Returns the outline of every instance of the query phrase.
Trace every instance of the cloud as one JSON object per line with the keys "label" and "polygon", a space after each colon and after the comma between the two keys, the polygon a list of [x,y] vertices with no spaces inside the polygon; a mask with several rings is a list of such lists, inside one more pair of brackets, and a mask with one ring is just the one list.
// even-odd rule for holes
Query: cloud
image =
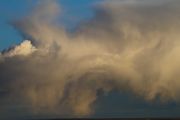
{"label": "cloud", "polygon": [[70,34],[61,27],[58,26],[57,19],[59,15],[59,9],[58,4],[52,1],[40,4],[30,15],[14,23],[14,25],[23,35],[27,40],[6,52],[1,53],[0,58],[0,87],[7,93],[7,97],[17,98],[21,100],[22,104],[28,104],[33,111],[38,112],[56,112],[62,115],[77,115],[77,116],[93,114],[93,106],[98,97],[97,93],[99,89],[107,93],[115,89],[121,91],[128,91],[134,94],[142,97],[147,100],[153,100],[160,96],[161,101],[172,100],[179,101],[179,96],[180,86],[179,82],[180,58],[179,52],[180,48],[179,35],[180,24],[179,7],[178,8],[179,1],[173,0],[161,0],[148,2],[148,0],[127,0],[118,2],[117,1],[107,2],[96,8],[96,14],[94,18],[81,24],[74,33]]}
{"label": "cloud", "polygon": [[36,49],[31,43],[29,40],[27,40],[23,41],[20,45],[14,46],[14,47],[9,49],[9,50],[3,52],[3,56],[6,57],[11,57],[19,55],[20,56],[27,56],[35,51]]}

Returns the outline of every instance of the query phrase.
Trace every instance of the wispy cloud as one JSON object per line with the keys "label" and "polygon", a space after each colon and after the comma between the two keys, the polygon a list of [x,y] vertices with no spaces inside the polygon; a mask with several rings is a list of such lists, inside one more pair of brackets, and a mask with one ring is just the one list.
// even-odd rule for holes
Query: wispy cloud
{"label": "wispy cloud", "polygon": [[56,2],[51,1],[43,3],[36,7],[31,14],[21,20],[15,22],[14,25],[25,37],[25,39],[29,38],[29,41],[25,41],[19,45],[5,52],[0,54],[0,82],[1,88],[7,92],[8,96],[15,100],[17,96],[21,101],[32,106],[32,110],[38,112],[58,112],[59,114],[78,115],[89,115],[93,113],[93,105],[97,98],[97,91],[100,89],[107,93],[115,88],[121,91],[129,91],[136,95],[141,96],[147,100],[152,100],[159,96],[162,101],[171,100],[179,101],[180,81],[180,77],[179,73],[180,67],[180,57],[179,53],[180,49],[179,33],[180,25],[179,7],[180,3],[178,0],[156,0],[150,2],[147,0],[125,0],[119,1],[105,2],[96,9],[96,14],[94,18],[81,24],[77,30],[71,35],[61,27],[56,24],[56,19],[59,15],[59,8]]}

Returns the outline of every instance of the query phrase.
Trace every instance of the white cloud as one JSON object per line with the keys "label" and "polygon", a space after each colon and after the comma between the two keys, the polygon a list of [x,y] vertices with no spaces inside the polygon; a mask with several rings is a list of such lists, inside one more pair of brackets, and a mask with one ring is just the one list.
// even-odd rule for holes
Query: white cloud
{"label": "white cloud", "polygon": [[7,57],[20,56],[27,56],[31,54],[35,51],[36,51],[36,49],[31,43],[31,41],[27,40],[23,41],[20,45],[15,46],[7,51],[3,53],[3,56]]}

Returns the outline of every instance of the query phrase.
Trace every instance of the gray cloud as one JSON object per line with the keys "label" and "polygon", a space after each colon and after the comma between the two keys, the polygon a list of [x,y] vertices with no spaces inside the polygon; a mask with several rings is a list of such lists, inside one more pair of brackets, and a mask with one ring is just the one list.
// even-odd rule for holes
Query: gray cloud
{"label": "gray cloud", "polygon": [[94,102],[98,99],[97,93],[100,89],[107,93],[115,89],[122,91],[128,91],[134,94],[142,97],[147,100],[153,100],[160,96],[161,101],[173,100],[178,101],[180,88],[179,80],[180,60],[179,52],[180,38],[179,32],[180,26],[179,5],[179,1],[175,0],[161,0],[148,2],[148,0],[128,0],[117,2],[119,1],[106,2],[98,7],[94,18],[81,24],[79,28],[71,35],[61,27],[58,27],[56,19],[59,14],[59,6],[54,2],[48,2],[40,5],[28,16],[21,20],[14,23],[15,27],[22,32],[22,34],[29,38],[29,41],[25,41],[20,45],[0,54],[0,73],[1,91],[5,92],[7,97],[14,99],[18,98],[23,103],[28,104],[34,113],[45,112],[56,112],[59,114],[78,115],[76,116],[89,115],[93,113]]}

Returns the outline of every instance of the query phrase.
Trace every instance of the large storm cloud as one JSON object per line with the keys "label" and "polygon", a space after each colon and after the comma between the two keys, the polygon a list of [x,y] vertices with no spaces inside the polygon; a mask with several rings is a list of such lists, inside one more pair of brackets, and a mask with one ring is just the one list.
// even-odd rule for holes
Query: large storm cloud
{"label": "large storm cloud", "polygon": [[105,2],[95,8],[96,13],[95,17],[80,24],[78,28],[72,33],[67,32],[63,27],[58,24],[58,18],[62,12],[55,1],[44,2],[37,6],[31,13],[22,19],[14,22],[13,26],[21,33],[25,40],[21,44],[4,51],[0,54],[0,90],[3,94],[0,99],[7,98],[20,100],[22,104],[28,104],[31,110],[37,113],[42,112],[56,112],[62,115],[66,114],[71,115],[89,115],[93,113],[95,102],[98,98],[98,90],[102,90],[105,94],[113,90],[130,92],[135,95],[139,96],[146,100],[150,101],[158,98],[162,101],[172,100],[178,102],[180,95],[180,72],[180,33],[179,35],[180,28],[180,4],[179,0],[123,0],[117,1]]}

